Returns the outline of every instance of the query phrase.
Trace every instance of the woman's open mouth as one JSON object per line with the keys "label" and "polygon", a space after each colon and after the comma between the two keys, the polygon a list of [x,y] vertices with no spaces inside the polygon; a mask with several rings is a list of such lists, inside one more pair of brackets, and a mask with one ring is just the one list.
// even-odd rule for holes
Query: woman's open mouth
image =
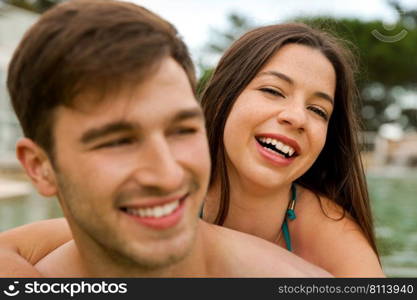
{"label": "woman's open mouth", "polygon": [[279,155],[282,157],[287,159],[290,158],[296,157],[298,154],[294,148],[288,145],[277,139],[272,138],[268,137],[258,136],[254,138],[256,139],[256,141],[266,150],[272,153],[272,154]]}

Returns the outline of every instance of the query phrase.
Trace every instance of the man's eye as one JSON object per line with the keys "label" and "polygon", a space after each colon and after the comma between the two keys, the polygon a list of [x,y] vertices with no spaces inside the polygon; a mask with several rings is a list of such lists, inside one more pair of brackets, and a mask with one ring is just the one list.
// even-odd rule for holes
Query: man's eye
{"label": "man's eye", "polygon": [[119,147],[121,146],[132,145],[130,144],[134,143],[134,138],[122,138],[118,139],[103,143],[97,146],[96,148],[106,148]]}
{"label": "man's eye", "polygon": [[274,96],[285,98],[285,96],[279,91],[275,89],[269,88],[262,88],[259,90],[263,92],[271,95]]}
{"label": "man's eye", "polygon": [[327,121],[328,120],[328,116],[327,112],[320,108],[314,106],[310,106],[309,109],[325,120]]}

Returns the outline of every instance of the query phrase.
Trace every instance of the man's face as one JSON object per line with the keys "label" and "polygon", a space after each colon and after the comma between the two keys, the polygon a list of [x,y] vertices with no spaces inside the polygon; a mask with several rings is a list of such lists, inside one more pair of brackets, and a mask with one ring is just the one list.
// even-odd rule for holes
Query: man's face
{"label": "man's face", "polygon": [[172,58],[165,58],[156,72],[134,89],[123,90],[116,94],[106,95],[103,101],[89,101],[93,94],[84,93],[76,98],[77,109],[58,107],[55,116],[54,136],[56,158],[55,162],[60,202],[73,231],[75,239],[81,251],[97,251],[111,256],[113,260],[130,266],[152,269],[167,266],[185,257],[193,245],[200,206],[208,185],[210,162],[203,116],[184,71]]}

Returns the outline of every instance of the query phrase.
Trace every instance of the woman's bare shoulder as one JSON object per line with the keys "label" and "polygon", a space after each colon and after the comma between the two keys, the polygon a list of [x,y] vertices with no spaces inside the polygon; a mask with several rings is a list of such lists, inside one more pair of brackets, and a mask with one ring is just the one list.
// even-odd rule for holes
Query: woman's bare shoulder
{"label": "woman's bare shoulder", "polygon": [[223,227],[209,224],[210,228],[214,232],[210,239],[216,239],[216,244],[215,249],[211,249],[213,254],[212,260],[220,265],[215,273],[224,273],[220,276],[245,277],[330,277],[331,275],[320,268],[287,251],[276,245],[258,237]]}
{"label": "woman's bare shoulder", "polygon": [[307,189],[302,189],[302,195],[298,204],[297,220],[294,224],[295,237],[297,249],[296,253],[311,262],[320,266],[336,276],[357,277],[369,277],[384,276],[377,256],[370,245],[360,227],[351,216],[348,212],[344,211],[342,207],[330,199],[318,195]]}

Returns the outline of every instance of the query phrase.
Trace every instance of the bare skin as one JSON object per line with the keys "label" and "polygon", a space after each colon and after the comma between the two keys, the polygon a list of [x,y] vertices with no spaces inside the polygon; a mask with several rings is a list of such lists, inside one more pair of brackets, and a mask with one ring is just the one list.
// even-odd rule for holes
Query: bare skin
{"label": "bare skin", "polygon": [[[203,116],[184,71],[171,57],[162,59],[154,74],[133,89],[124,89],[93,105],[88,100],[95,97],[94,93],[85,92],[77,95],[83,104],[79,108],[59,107],[55,110],[54,136],[60,137],[55,144],[55,168],[47,154],[29,138],[23,138],[17,144],[17,156],[40,194],[58,197],[68,224],[62,220],[45,221],[0,234],[2,276],[35,276],[58,277],[182,277],[186,276],[213,277],[298,277],[329,276],[329,274],[276,246],[256,237],[212,225],[198,219],[198,214],[207,189],[209,178],[210,163]],[[167,213],[166,205],[176,206]],[[34,270],[30,271],[30,264],[35,265]]]}
{"label": "bare skin", "polygon": [[[52,220],[36,222],[30,225],[22,226],[0,233],[0,238],[2,246],[0,249],[0,254],[2,265],[0,272],[0,276],[21,277],[41,277],[40,273],[34,266],[50,252],[67,242],[72,238],[68,225],[60,219],[52,219]],[[53,239],[41,239],[49,242],[47,244],[39,243],[40,238],[47,234],[56,237]]]}
{"label": "bare skin", "polygon": [[[331,277],[330,274],[313,265],[306,262],[292,254],[263,240],[253,236],[210,224],[200,220],[198,226],[199,233],[194,250],[198,253],[198,259],[193,259],[186,268],[187,263],[166,270],[164,274],[143,274],[148,277],[156,276],[175,277]],[[0,277],[84,277],[89,275],[84,268],[67,222],[63,218],[38,222],[13,229],[0,234],[0,242],[2,246],[0,254],[0,259],[3,265],[0,271]],[[36,237],[47,234],[55,238],[43,240],[39,245],[31,238],[22,238],[23,234],[28,237]],[[196,249],[210,248],[210,251],[200,251]],[[126,274],[115,274],[119,276],[129,276]]]}
{"label": "bare skin", "polygon": [[[377,257],[369,244],[360,228],[347,212],[343,217],[343,212],[342,208],[329,199],[321,197],[320,200],[309,190],[300,188],[300,196],[297,205],[296,212],[300,217],[294,221],[290,221],[289,227],[293,237],[293,241],[294,253],[314,264],[323,268],[332,274],[337,277],[385,277],[382,269]],[[280,239],[280,245],[285,247],[283,241]]]}
{"label": "bare skin", "polygon": [[[293,48],[285,52],[288,57],[276,56],[259,77],[243,91],[227,121],[225,132],[228,169],[232,187],[231,212],[224,225],[239,232],[196,220],[208,184],[209,164],[203,118],[183,70],[171,59],[160,63],[163,67],[135,90],[123,90],[98,106],[84,100],[96,96],[87,92],[80,95],[79,110],[62,107],[56,108],[54,130],[57,157],[54,165],[44,151],[28,139],[18,144],[18,157],[38,191],[45,196],[58,196],[71,231],[64,220],[48,221],[0,234],[2,276],[91,277],[155,276],[174,277],[194,276],[215,277],[295,277],[330,276],[325,272],[268,241],[283,243],[276,231],[283,222],[290,184],[311,167],[325,144],[328,121],[333,109],[335,84],[335,74],[329,62],[313,49]],[[318,202],[308,190],[300,191],[296,212],[301,218],[290,224],[296,254],[338,276],[374,276],[382,274],[375,256],[355,223],[347,217],[335,224],[320,208],[325,208],[331,217],[340,210],[325,198]],[[262,133],[282,134],[299,143],[302,152],[291,166],[279,168],[257,155],[253,137]],[[176,223],[160,222],[158,229],[153,228],[141,211],[155,207],[171,203],[184,212]],[[207,221],[213,221],[219,192],[211,188],[204,216]],[[306,69],[304,61],[312,62]]]}
{"label": "bare skin", "polygon": [[[336,277],[386,277],[376,255],[370,247],[360,228],[348,213],[343,214],[343,210],[331,200],[322,197],[318,198],[308,189],[298,186],[297,191],[297,200],[295,211],[297,219],[288,221],[289,230],[291,237],[292,253],[325,270]],[[284,216],[279,217],[278,208],[256,205],[257,209],[244,207],[231,207],[230,211],[238,212],[239,218],[234,220],[234,214],[230,213],[224,226],[260,237],[286,250],[285,241],[280,230],[282,222]],[[204,220],[209,218],[211,206],[206,204]],[[264,218],[258,216],[272,213],[268,223]],[[274,226],[264,226],[270,223]],[[250,224],[244,220],[251,220]]]}
{"label": "bare skin", "polygon": [[[297,219],[289,222],[289,228],[291,233],[293,250],[295,254],[338,277],[375,277],[384,276],[383,272],[376,256],[369,245],[359,227],[347,214],[344,218],[341,208],[328,199],[322,198],[319,201],[311,191],[298,187],[298,192],[296,209]],[[272,169],[264,174],[256,169],[251,174],[252,178],[242,180],[244,171],[236,174],[232,179],[231,209],[224,226],[242,232],[253,235],[281,246],[277,251],[282,252],[285,244],[279,232],[288,203],[290,183],[307,169],[304,162],[295,165],[291,170],[292,177],[288,177],[288,172],[283,172]],[[308,110],[303,119],[299,118],[301,109],[281,110],[286,114],[279,121],[292,130],[301,128],[316,135],[321,132],[321,135],[309,138],[316,153],[320,153],[320,147],[313,143],[319,138],[323,139],[325,135],[326,123]],[[20,254],[32,264],[39,263],[34,258],[42,257],[55,249],[58,244],[69,240],[70,236],[59,235],[55,241],[41,245],[41,249],[33,250],[36,254],[33,258],[30,254],[32,250],[28,250],[25,244],[18,246],[22,238],[15,237],[13,243],[1,250],[5,261],[12,262],[7,257],[12,257],[24,267],[27,272],[31,272],[31,267],[15,253]],[[218,190],[215,185],[210,188],[204,211],[204,219],[209,222],[213,222],[217,209]],[[232,274],[237,271],[227,267],[235,262],[235,256],[231,256],[228,264],[222,260],[220,271],[207,272],[207,276],[217,276],[209,274]],[[70,249],[71,242],[63,248],[53,252],[53,256],[45,258],[45,262]],[[44,259],[37,267],[43,275],[55,273],[44,268]],[[217,252],[210,252],[216,257],[228,257],[226,250]],[[256,124],[269,120],[268,115],[260,114]],[[312,163],[316,158],[307,151],[306,161]],[[334,88],[330,87],[319,88],[331,95]],[[247,273],[243,271],[238,276],[250,276],[253,265]],[[325,101],[323,106],[330,112],[329,102]],[[298,73],[290,73],[293,79],[299,78]],[[253,257],[263,257],[262,254],[252,253]],[[238,247],[237,251],[246,251],[244,247]],[[216,232],[221,232],[222,228],[214,227]],[[308,59],[308,53],[303,53],[302,57]],[[286,73],[297,68],[289,67]],[[308,61],[319,61],[315,57]],[[9,273],[13,268],[13,263],[10,270],[3,269]],[[274,186],[276,182],[280,182],[280,186]],[[244,157],[240,161],[249,161]],[[270,186],[261,186],[266,182]],[[80,272],[73,271],[74,276]],[[15,270],[16,275],[22,273]],[[269,82],[261,81],[262,85]],[[257,86],[253,85],[255,93]],[[57,261],[52,266],[59,265]],[[265,109],[268,113],[273,110]],[[285,199],[277,202],[276,199]],[[210,266],[217,265],[211,262]],[[225,239],[225,244],[230,240]],[[317,105],[321,103],[319,98]],[[270,266],[268,261],[266,267]],[[266,181],[272,178],[270,182]]]}
{"label": "bare skin", "polygon": [[[289,222],[289,229],[292,237],[293,253],[313,264],[321,267],[336,277],[357,277],[359,273],[363,277],[385,277],[375,254],[371,251],[367,242],[357,224],[347,215],[341,219],[342,213],[341,209],[328,199],[321,198],[322,206],[316,197],[308,190],[300,188],[295,211],[299,218]],[[74,271],[70,272],[68,268],[62,268],[62,262],[69,262],[68,258],[60,259],[74,242],[68,225],[64,219],[55,219],[35,223],[4,232],[0,234],[0,260],[2,264],[0,276],[14,277],[65,276],[76,276]],[[204,223],[203,227],[210,233],[217,242],[210,242],[211,248],[219,260],[212,256],[209,257],[211,269],[204,276],[269,276],[261,273],[253,274],[253,266],[248,265],[246,270],[242,269],[242,264],[237,268],[233,268],[233,264],[239,264],[236,253],[260,258],[265,257],[265,267],[269,268],[275,266],[280,267],[286,260],[281,258],[275,264],[271,264],[275,255],[266,255],[267,252],[276,253],[276,257],[289,255],[285,250],[285,243],[281,235],[277,244],[281,247],[271,247],[271,243],[266,243],[260,239],[220,227]],[[329,276],[313,266],[301,264],[302,272],[312,272],[307,277],[314,276],[315,272],[319,271],[318,275]],[[237,247],[233,245],[243,239],[251,245],[258,244],[259,248],[254,247],[249,251],[247,247]],[[47,235],[54,238],[43,239],[39,244],[39,237]],[[254,229],[259,224],[254,220]],[[236,248],[234,253],[230,251],[231,247]],[[278,276],[273,274],[274,270],[271,270],[271,276]],[[260,266],[261,262],[257,261],[256,266]],[[221,245],[214,249],[213,245]],[[67,267],[74,267],[70,263]],[[254,261],[248,258],[247,262]],[[345,247],[348,242],[350,247]]]}

